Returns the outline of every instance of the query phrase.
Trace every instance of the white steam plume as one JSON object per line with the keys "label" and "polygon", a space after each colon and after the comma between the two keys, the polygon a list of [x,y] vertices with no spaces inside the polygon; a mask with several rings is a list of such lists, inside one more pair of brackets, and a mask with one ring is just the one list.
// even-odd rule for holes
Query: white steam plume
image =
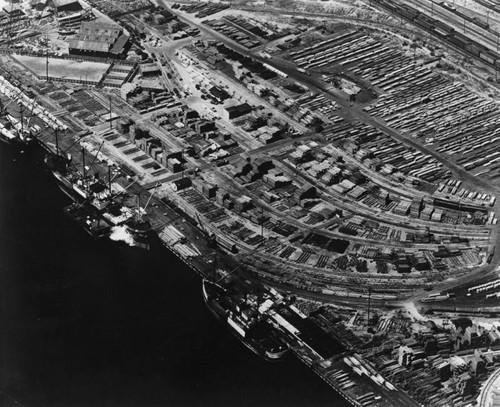
{"label": "white steam plume", "polygon": [[111,231],[110,238],[111,240],[116,241],[122,241],[129,245],[130,246],[135,246],[133,237],[132,236],[127,230],[128,229],[124,226],[114,226]]}

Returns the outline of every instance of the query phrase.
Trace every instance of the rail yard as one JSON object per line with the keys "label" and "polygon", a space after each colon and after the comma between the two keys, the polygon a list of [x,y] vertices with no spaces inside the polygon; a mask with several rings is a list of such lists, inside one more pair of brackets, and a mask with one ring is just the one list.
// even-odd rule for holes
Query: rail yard
{"label": "rail yard", "polygon": [[[492,0],[446,2],[426,1],[358,1],[298,2],[289,10],[270,0],[260,12],[258,2],[120,1],[51,1],[49,6],[6,5],[0,18],[0,126],[2,140],[41,145],[48,155],[66,163],[64,169],[48,167],[83,211],[69,211],[90,232],[144,247],[142,226],[196,270],[206,280],[243,282],[243,288],[264,290],[268,302],[246,304],[272,327],[290,350],[354,405],[472,405],[489,377],[500,364],[499,301],[500,244],[498,219],[500,183],[499,35],[500,9]],[[242,319],[229,322],[241,334],[247,327]],[[346,350],[340,355],[332,350],[340,341]],[[218,296],[207,303],[224,303]]]}

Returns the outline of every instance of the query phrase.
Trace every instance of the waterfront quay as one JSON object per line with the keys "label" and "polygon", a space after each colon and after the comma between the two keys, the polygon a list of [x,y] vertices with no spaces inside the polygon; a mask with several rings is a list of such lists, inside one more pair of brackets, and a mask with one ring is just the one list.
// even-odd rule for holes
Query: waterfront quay
{"label": "waterfront quay", "polygon": [[[98,235],[145,249],[150,243],[139,240],[148,232],[202,277],[206,302],[249,348],[267,348],[247,333],[261,321],[284,341],[294,354],[353,405],[468,404],[497,362],[498,328],[490,319],[498,314],[498,268],[500,252],[498,233],[499,154],[500,92],[490,74],[498,62],[485,64],[491,40],[463,45],[479,55],[465,68],[462,54],[442,44],[463,37],[455,32],[442,41],[427,34],[436,34],[437,19],[424,32],[428,1],[419,1],[419,9],[378,0],[374,5],[352,0],[316,5],[303,13],[268,5],[262,7],[190,2],[78,0],[51,4],[41,11],[23,4],[0,15],[2,25],[34,22],[24,33],[1,36],[0,121],[3,140],[22,148],[38,143],[47,155],[47,168],[75,203],[64,209],[88,231],[105,219],[116,221]],[[49,163],[54,157],[65,164],[62,171]],[[227,294],[233,285],[238,295]]]}

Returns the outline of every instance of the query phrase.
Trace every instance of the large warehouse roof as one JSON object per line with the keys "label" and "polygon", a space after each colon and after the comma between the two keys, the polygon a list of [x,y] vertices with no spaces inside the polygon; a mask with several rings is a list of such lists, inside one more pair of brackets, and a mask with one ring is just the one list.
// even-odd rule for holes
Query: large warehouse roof
{"label": "large warehouse roof", "polygon": [[77,0],[52,0],[54,7],[58,8],[74,4],[78,3],[79,6],[79,1]]}
{"label": "large warehouse roof", "polygon": [[84,22],[82,25],[80,30],[76,36],[69,41],[69,48],[75,50],[106,53],[106,52],[110,52],[114,54],[121,54],[127,42],[129,37],[123,33],[123,29],[119,25],[99,22]]}

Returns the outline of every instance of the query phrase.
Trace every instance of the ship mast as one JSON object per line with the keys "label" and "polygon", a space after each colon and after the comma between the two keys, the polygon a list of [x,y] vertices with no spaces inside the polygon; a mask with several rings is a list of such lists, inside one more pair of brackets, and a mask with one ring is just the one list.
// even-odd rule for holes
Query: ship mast
{"label": "ship mast", "polygon": [[19,103],[20,114],[21,130],[20,138],[23,138],[24,134],[24,105],[21,103]]}
{"label": "ship mast", "polygon": [[59,144],[58,131],[58,127],[56,127],[55,130],[55,139],[56,155],[60,154],[59,153]]}
{"label": "ship mast", "polygon": [[111,172],[111,167],[112,166],[108,165],[108,186],[110,197],[112,192],[111,187],[112,183]]}
{"label": "ship mast", "polygon": [[368,329],[370,326],[370,320],[371,302],[371,287],[368,287],[368,302],[367,319],[367,323]]}
{"label": "ship mast", "polygon": [[85,150],[82,146],[82,163],[83,177],[84,183],[85,181],[86,176],[85,159]]}
{"label": "ship mast", "polygon": [[136,196],[136,221],[138,224],[141,220],[141,216],[140,199],[140,191]]}
{"label": "ship mast", "polygon": [[217,274],[217,248],[215,248],[214,253],[213,271],[213,282],[217,281],[216,280]]}
{"label": "ship mast", "polygon": [[46,32],[45,35],[46,54],[46,81],[49,82],[49,53],[48,36],[48,32]]}

